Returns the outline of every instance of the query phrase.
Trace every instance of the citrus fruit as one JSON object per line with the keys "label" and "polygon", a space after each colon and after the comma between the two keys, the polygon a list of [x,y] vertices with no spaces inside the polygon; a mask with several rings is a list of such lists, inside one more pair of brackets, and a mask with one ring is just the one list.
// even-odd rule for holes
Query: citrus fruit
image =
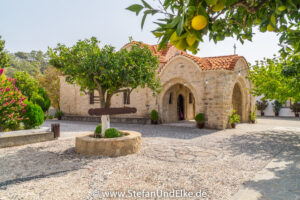
{"label": "citrus fruit", "polygon": [[184,50],[186,49],[187,45],[186,41],[184,40],[186,39],[182,39],[176,43],[175,46],[177,49],[185,51]]}
{"label": "citrus fruit", "polygon": [[196,40],[196,36],[192,34],[188,34],[186,38],[186,43],[187,41],[188,46],[192,46],[195,42]]}
{"label": "citrus fruit", "polygon": [[267,30],[271,32],[275,31],[275,28],[270,24],[268,24],[267,29]]}
{"label": "citrus fruit", "polygon": [[215,12],[217,12],[223,10],[225,6],[225,1],[221,0],[219,0],[217,4],[213,6],[212,10]]}
{"label": "citrus fruit", "polygon": [[174,33],[171,35],[170,40],[171,44],[175,45],[175,44],[180,38],[177,34],[175,30]]}
{"label": "citrus fruit", "polygon": [[199,15],[195,16],[192,20],[192,28],[196,30],[200,30],[204,28],[207,24],[207,20],[205,16],[201,15]]}

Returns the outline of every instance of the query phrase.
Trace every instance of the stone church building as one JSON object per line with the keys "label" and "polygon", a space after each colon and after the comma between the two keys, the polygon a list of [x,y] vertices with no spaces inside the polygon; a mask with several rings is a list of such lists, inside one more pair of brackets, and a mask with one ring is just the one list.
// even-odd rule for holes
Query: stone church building
{"label": "stone church building", "polygon": [[[193,119],[196,114],[201,113],[205,113],[205,128],[224,129],[228,127],[228,117],[234,108],[241,117],[241,122],[249,122],[249,114],[255,107],[254,98],[250,95],[249,90],[251,86],[250,82],[246,79],[249,67],[244,57],[235,55],[212,57],[198,57],[176,49],[174,46],[170,45],[164,50],[158,51],[158,45],[153,45],[143,44],[148,46],[154,55],[158,56],[160,64],[157,74],[161,80],[162,89],[161,93],[156,96],[152,96],[152,92],[149,88],[135,90],[130,94],[130,98],[126,101],[126,95],[121,93],[113,96],[111,107],[137,107],[137,112],[133,114],[112,115],[112,122],[114,118],[125,121],[129,119],[137,120],[142,119],[149,119],[151,110],[156,109],[159,113],[160,119],[162,123],[167,123]],[[66,116],[75,119],[85,119],[90,118],[88,112],[89,108],[98,108],[100,103],[96,103],[97,98],[97,94],[84,95],[80,94],[79,86],[73,85],[66,83],[64,77],[61,77],[60,94],[60,108]],[[129,49],[131,44],[126,44],[123,48]]]}

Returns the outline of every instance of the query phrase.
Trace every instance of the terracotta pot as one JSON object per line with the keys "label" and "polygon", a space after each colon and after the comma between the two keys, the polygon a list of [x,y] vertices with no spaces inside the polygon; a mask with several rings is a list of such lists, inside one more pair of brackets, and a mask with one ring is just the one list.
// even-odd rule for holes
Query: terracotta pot
{"label": "terracotta pot", "polygon": [[62,116],[58,116],[57,119],[60,120],[62,119]]}
{"label": "terracotta pot", "polygon": [[151,120],[151,124],[158,124],[158,120]]}
{"label": "terracotta pot", "polygon": [[295,117],[299,117],[299,113],[295,113]]}
{"label": "terracotta pot", "polygon": [[250,122],[254,124],[255,122],[255,120],[250,120]]}
{"label": "terracotta pot", "polygon": [[277,112],[275,112],[275,116],[279,116],[279,113]]}
{"label": "terracotta pot", "polygon": [[200,129],[204,128],[204,125],[206,125],[202,122],[197,122],[196,125],[196,127]]}
{"label": "terracotta pot", "polygon": [[231,126],[232,128],[236,128],[236,124],[234,123],[232,123]]}
{"label": "terracotta pot", "polygon": [[262,116],[264,116],[264,112],[262,110],[261,115]]}

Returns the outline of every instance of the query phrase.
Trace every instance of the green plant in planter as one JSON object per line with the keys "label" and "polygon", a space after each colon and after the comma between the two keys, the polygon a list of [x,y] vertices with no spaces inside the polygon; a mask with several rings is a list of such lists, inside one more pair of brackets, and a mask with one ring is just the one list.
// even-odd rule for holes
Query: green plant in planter
{"label": "green plant in planter", "polygon": [[250,112],[250,116],[249,114],[250,120],[253,124],[254,123],[256,122],[257,114],[256,115],[257,108],[256,106],[253,112]]}
{"label": "green plant in planter", "polygon": [[159,115],[157,111],[156,110],[152,110],[150,116],[152,125],[153,124],[157,124],[159,119]]}
{"label": "green plant in planter", "polygon": [[293,103],[290,107],[292,111],[293,113],[294,111],[295,117],[299,117],[300,107],[300,103]]}
{"label": "green plant in planter", "polygon": [[280,102],[277,100],[275,100],[273,104],[272,102],[273,108],[273,110],[275,114],[275,116],[278,116],[279,114],[279,112],[282,106],[281,102]]}
{"label": "green plant in planter", "polygon": [[200,113],[196,115],[195,118],[194,118],[196,122],[196,126],[199,128],[203,128],[204,126],[205,121],[205,117],[204,113]]}
{"label": "green plant in planter", "polygon": [[59,120],[61,120],[62,116],[64,116],[64,113],[63,112],[58,110],[57,112],[56,110],[55,117]]}
{"label": "green plant in planter", "polygon": [[94,132],[95,136],[95,138],[100,138],[101,136],[102,128],[102,124],[101,124],[97,125],[97,126]]}
{"label": "green plant in planter", "polygon": [[231,114],[230,116],[229,114],[229,121],[233,129],[234,127],[235,129],[236,123],[240,123],[240,115],[237,114],[236,111],[237,110],[233,110]]}
{"label": "green plant in planter", "polygon": [[260,100],[256,101],[256,105],[258,110],[260,110],[261,114],[261,116],[264,116],[264,111],[267,107],[268,106],[268,102],[266,100],[258,101]]}
{"label": "green plant in planter", "polygon": [[120,137],[121,136],[118,130],[114,128],[108,128],[107,130],[106,128],[105,134],[105,138],[111,138]]}

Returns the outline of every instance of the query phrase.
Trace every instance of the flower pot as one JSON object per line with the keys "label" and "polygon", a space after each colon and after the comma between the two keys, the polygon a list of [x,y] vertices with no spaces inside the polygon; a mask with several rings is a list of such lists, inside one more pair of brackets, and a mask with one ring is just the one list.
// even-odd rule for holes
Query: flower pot
{"label": "flower pot", "polygon": [[204,128],[204,125],[206,125],[202,122],[197,122],[196,125],[196,127],[200,129]]}
{"label": "flower pot", "polygon": [[278,112],[275,112],[275,115],[276,117],[280,115],[279,114]]}
{"label": "flower pot", "polygon": [[295,117],[299,117],[299,113],[295,113]]}
{"label": "flower pot", "polygon": [[255,122],[255,120],[250,120],[250,122],[254,124]]}
{"label": "flower pot", "polygon": [[264,116],[264,112],[262,110],[261,115],[262,116]]}
{"label": "flower pot", "polygon": [[62,119],[62,116],[58,116],[57,119],[60,120]]}
{"label": "flower pot", "polygon": [[232,123],[231,126],[232,128],[236,128],[236,124],[234,123]]}
{"label": "flower pot", "polygon": [[151,124],[158,124],[158,120],[151,120]]}

